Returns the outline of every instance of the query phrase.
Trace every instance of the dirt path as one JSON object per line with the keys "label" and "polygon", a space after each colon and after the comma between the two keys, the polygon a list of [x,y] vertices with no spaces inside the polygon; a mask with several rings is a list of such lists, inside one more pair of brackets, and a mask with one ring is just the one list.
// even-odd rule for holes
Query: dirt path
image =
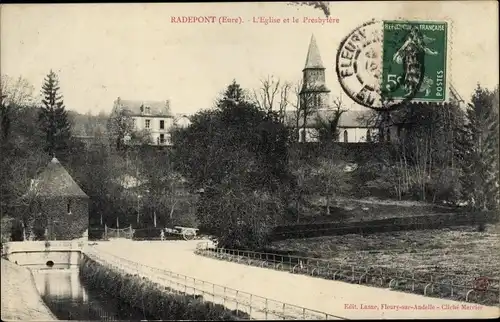
{"label": "dirt path", "polygon": [[316,310],[351,319],[361,319],[372,318],[379,319],[410,318],[414,317],[423,318],[484,318],[498,317],[500,311],[499,307],[488,307],[397,292],[388,290],[314,278],[310,277],[222,261],[195,255],[193,252],[198,242],[173,241],[163,242],[147,242],[117,241],[115,242],[102,242],[95,246],[97,250],[101,250],[132,261],[157,268],[161,268],[213,283],[310,309]]}
{"label": "dirt path", "polygon": [[31,274],[28,269],[21,267],[1,258],[1,317],[2,321],[46,321],[57,320],[40,297]]}

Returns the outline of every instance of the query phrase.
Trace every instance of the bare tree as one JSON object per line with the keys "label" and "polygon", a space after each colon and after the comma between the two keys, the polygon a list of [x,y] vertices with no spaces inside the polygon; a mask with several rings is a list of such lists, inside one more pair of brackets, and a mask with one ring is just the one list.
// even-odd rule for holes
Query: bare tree
{"label": "bare tree", "polygon": [[321,158],[318,163],[318,167],[315,168],[311,178],[315,182],[314,186],[318,188],[320,193],[326,198],[326,203],[327,215],[330,215],[331,201],[333,196],[341,194],[350,189],[350,186],[347,182],[347,177],[344,170],[345,164],[342,162],[338,162],[328,158]]}
{"label": "bare tree", "polygon": [[112,112],[108,120],[107,126],[107,130],[112,141],[115,142],[117,148],[120,149],[123,145],[127,135],[129,135],[134,131],[133,119],[130,117],[125,109],[121,109],[116,108]]}
{"label": "bare tree", "polygon": [[337,141],[339,136],[338,129],[339,122],[341,117],[343,113],[347,112],[347,109],[344,104],[342,97],[342,92],[339,96],[334,98],[332,104],[332,108],[328,110],[321,114],[318,113],[317,118],[316,116],[318,127],[318,139],[323,142],[330,142]]}
{"label": "bare tree", "polygon": [[22,160],[15,158],[11,158],[11,165],[9,173],[11,177],[9,188],[11,194],[10,203],[10,215],[20,220],[25,231],[25,238],[34,236],[34,225],[37,220],[40,220],[41,210],[37,202],[38,200],[37,182],[35,177],[38,172],[45,166],[46,158],[41,148],[39,151],[32,151],[28,157]]}
{"label": "bare tree", "polygon": [[293,92],[295,100],[289,104],[293,107],[293,112],[291,115],[290,123],[294,123],[294,135],[297,141],[307,142],[307,132],[311,118],[317,111],[318,107],[317,102],[317,96],[314,90],[315,83],[311,82],[308,86],[304,84],[303,80],[299,80],[293,87]]}
{"label": "bare tree", "polygon": [[10,131],[10,126],[15,110],[35,103],[35,100],[33,95],[34,87],[25,79],[21,77],[14,79],[6,75],[1,75],[0,84],[0,126],[2,137],[2,139],[7,139]]}
{"label": "bare tree", "polygon": [[294,127],[293,130],[295,140],[299,141],[299,136],[300,130],[299,132],[300,121],[302,113],[300,103],[300,94],[302,87],[302,80],[299,80],[295,85],[293,88],[293,92],[295,97],[295,101],[291,104],[293,108],[293,113],[291,118],[290,121],[294,123]]}
{"label": "bare tree", "polygon": [[273,111],[278,113],[279,119],[282,123],[285,121],[286,111],[289,104],[289,98],[290,90],[292,86],[289,82],[283,82],[282,83],[280,79],[276,79],[272,76],[267,76],[267,78],[261,80],[261,85],[259,89],[253,91],[254,100],[258,107],[265,111],[269,112]]}

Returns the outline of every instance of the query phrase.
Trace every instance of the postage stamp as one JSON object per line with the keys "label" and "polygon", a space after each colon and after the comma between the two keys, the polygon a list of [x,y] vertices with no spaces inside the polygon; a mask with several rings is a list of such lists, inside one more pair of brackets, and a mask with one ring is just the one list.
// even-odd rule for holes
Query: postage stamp
{"label": "postage stamp", "polygon": [[336,69],[339,82],[346,94],[359,104],[376,110],[388,110],[395,109],[403,103],[409,101],[444,102],[447,98],[448,38],[448,22],[433,22],[398,20],[377,21],[373,20],[362,25],[351,32],[340,44],[337,52]]}
{"label": "postage stamp", "polygon": [[[447,69],[447,53],[448,27],[447,22],[392,21],[383,21],[383,58],[382,87],[394,100],[403,100],[410,96],[414,100],[436,101],[441,102],[446,99]],[[412,87],[411,77],[415,78],[416,89]]]}

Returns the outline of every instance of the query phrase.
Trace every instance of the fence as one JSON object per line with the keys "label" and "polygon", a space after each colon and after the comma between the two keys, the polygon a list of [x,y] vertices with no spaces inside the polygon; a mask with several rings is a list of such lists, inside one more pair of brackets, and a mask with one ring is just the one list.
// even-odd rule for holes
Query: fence
{"label": "fence", "polygon": [[315,237],[333,235],[356,234],[365,234],[396,231],[413,230],[435,229],[454,226],[484,224],[495,221],[498,217],[493,213],[445,213],[440,214],[411,217],[405,217],[391,218],[359,222],[343,223],[337,222],[287,225],[278,226],[273,229],[271,236],[272,240],[277,240],[293,238],[300,238]]}
{"label": "fence", "polygon": [[408,271],[408,270],[383,267],[367,267],[348,265],[324,259],[266,253],[209,247],[209,243],[203,242],[197,245],[196,254],[244,264],[308,275],[321,278],[382,287],[388,287],[396,290],[422,294],[426,296],[434,296],[489,305],[495,305],[500,303],[500,286],[499,279],[486,277],[455,274],[444,274],[429,272]]}
{"label": "fence", "polygon": [[136,274],[167,287],[180,293],[198,298],[204,301],[209,301],[216,304],[221,304],[230,309],[246,313],[253,319],[263,319],[267,320],[271,319],[292,320],[304,319],[305,320],[334,320],[339,319],[346,320],[344,318],[327,313],[309,309],[294,305],[285,303],[227,287],[166,270],[148,266],[135,262],[89,247],[85,252],[88,257],[102,265],[106,266],[124,273]]}

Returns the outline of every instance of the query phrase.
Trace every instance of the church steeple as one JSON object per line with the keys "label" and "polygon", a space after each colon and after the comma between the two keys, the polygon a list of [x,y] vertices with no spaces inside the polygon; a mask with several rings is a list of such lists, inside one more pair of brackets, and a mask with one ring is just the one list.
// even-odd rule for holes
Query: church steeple
{"label": "church steeple", "polygon": [[302,103],[300,103],[309,105],[309,108],[327,108],[329,104],[329,94],[330,90],[326,87],[325,78],[325,70],[314,35],[311,36],[311,37],[307,54],[305,66],[303,70],[303,83],[300,95]]}
{"label": "church steeple", "polygon": [[304,70],[309,69],[325,69],[321,58],[319,50],[316,41],[314,34],[311,37],[305,64]]}

